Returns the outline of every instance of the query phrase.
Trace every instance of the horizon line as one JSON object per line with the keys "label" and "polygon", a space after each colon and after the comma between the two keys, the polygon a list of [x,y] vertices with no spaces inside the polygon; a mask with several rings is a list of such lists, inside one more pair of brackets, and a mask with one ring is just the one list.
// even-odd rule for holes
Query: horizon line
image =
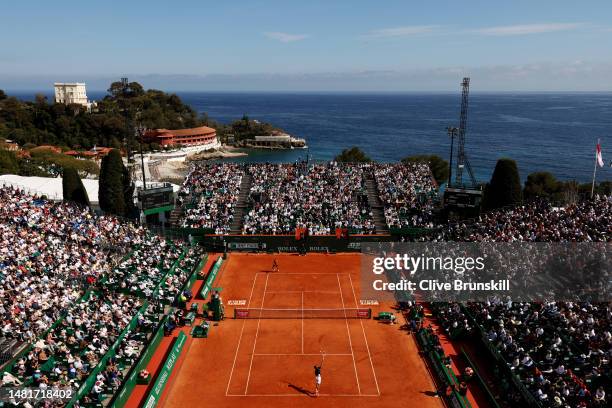
{"label": "horizon line", "polygon": [[[161,88],[145,88],[145,91],[152,90],[156,90],[168,93],[212,93],[245,94],[353,94],[453,94],[460,93],[459,89],[437,90],[358,90],[298,90],[263,90],[214,90],[198,89],[194,90],[180,89],[162,89]],[[577,93],[596,93],[603,94],[612,93],[612,89],[596,90],[548,90],[539,89],[527,90],[523,89],[519,90],[498,89],[494,90],[474,90],[470,89],[470,94],[494,94],[521,93],[530,94],[537,93],[543,94],[550,93],[561,93],[566,94]],[[41,93],[54,93],[53,86],[47,89],[31,88],[3,88],[0,84],[0,90],[2,90],[10,97],[12,93],[24,93],[28,92]],[[108,91],[107,89],[89,88],[86,91],[99,93]]]}

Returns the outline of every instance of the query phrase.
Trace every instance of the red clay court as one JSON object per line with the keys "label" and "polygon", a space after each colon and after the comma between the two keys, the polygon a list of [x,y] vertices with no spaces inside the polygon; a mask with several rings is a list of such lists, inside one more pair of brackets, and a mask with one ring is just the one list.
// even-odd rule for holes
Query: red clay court
{"label": "red clay court", "polygon": [[[440,407],[443,403],[433,395],[435,388],[413,338],[397,325],[388,325],[372,319],[356,318],[357,309],[372,308],[373,317],[381,310],[389,310],[393,304],[363,305],[360,296],[360,254],[261,255],[232,253],[223,267],[214,287],[222,287],[222,297],[226,307],[226,320],[212,327],[208,339],[194,339],[183,353],[184,357],[172,377],[164,399],[164,406],[177,407],[213,406],[217,407],[288,406],[380,407],[399,406]],[[323,362],[320,397],[314,398],[314,365]],[[249,310],[249,319],[234,319],[234,309],[265,309],[263,318],[259,318],[258,310]],[[278,261],[280,271],[271,272],[274,258]],[[321,316],[312,318],[311,312]]]}

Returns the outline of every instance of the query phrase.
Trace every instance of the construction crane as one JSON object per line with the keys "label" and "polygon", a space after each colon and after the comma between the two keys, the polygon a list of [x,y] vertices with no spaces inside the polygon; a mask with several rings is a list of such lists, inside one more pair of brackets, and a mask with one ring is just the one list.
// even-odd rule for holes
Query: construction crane
{"label": "construction crane", "polygon": [[[467,126],[469,90],[470,78],[465,77],[462,82],[462,97],[460,119],[459,127],[447,127],[447,133],[451,140],[451,147],[450,151],[448,184],[444,192],[444,207],[446,215],[450,219],[458,219],[478,216],[480,209],[480,204],[482,196],[482,190],[477,184],[471,167],[465,152],[465,142]],[[464,168],[466,169],[470,180],[466,183],[463,179],[463,172]],[[455,138],[457,141],[457,151],[455,157],[453,149]],[[452,177],[453,163],[455,163],[455,174],[454,183]]]}
{"label": "construction crane", "polygon": [[461,109],[459,127],[456,132],[458,144],[455,177],[455,184],[458,188],[464,185],[463,178],[463,169],[466,168],[470,179],[471,185],[470,187],[476,187],[476,181],[465,151],[465,140],[467,129],[467,124],[469,100],[469,93],[470,77],[464,77],[462,83],[462,92]]}

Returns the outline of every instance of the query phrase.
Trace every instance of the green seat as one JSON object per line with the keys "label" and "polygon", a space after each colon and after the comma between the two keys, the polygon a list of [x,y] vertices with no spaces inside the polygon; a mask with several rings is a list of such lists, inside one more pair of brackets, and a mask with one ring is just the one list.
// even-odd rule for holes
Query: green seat
{"label": "green seat", "polygon": [[195,320],[196,316],[196,314],[192,311],[186,315],[185,320],[186,325],[192,326]]}
{"label": "green seat", "polygon": [[200,323],[202,324],[196,326],[192,328],[191,333],[192,337],[197,338],[206,338],[208,334],[209,327],[208,323],[204,322]]}
{"label": "green seat", "polygon": [[395,316],[392,312],[379,312],[378,316],[378,320],[383,321],[391,322],[395,321],[396,317]]}
{"label": "green seat", "polygon": [[40,370],[43,372],[51,372],[55,365],[55,360],[53,356],[50,356],[46,363],[40,366]]}

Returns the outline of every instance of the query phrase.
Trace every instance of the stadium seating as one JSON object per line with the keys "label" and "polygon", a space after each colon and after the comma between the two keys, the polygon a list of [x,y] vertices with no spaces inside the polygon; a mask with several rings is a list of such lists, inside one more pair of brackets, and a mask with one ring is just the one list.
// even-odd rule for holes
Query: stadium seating
{"label": "stadium seating", "polygon": [[[12,188],[0,188],[0,358],[20,383],[35,386],[44,384],[82,386],[76,398],[84,405],[96,405],[127,388],[163,332],[176,328],[177,318],[166,318],[164,305],[176,305],[191,288],[197,270],[202,267],[202,248],[156,236],[142,227],[111,216],[97,216],[73,204],[49,202]],[[290,234],[297,228],[307,228],[311,234],[332,234],[336,227],[371,233],[373,226],[368,200],[364,199],[364,180],[367,175],[376,181],[388,224],[393,227],[436,227],[436,234],[420,238],[433,241],[488,242],[610,242],[612,230],[612,197],[600,197],[559,208],[541,200],[483,214],[477,221],[454,224],[433,225],[431,193],[435,187],[427,168],[420,165],[344,165],[332,163],[307,165],[201,165],[193,170],[182,190],[183,204],[191,210],[182,222],[188,226],[209,227],[222,234],[228,233],[242,177],[247,174],[254,179],[249,191],[250,207],[244,223],[244,234]],[[605,407],[612,382],[612,351],[611,316],[609,304],[583,302],[526,303],[506,299],[465,305],[453,303],[438,304],[435,308],[442,329],[453,339],[479,339],[484,350],[503,368],[500,375],[522,394],[523,400],[542,407],[570,406]],[[457,377],[443,367],[446,357],[436,345],[434,334],[416,324],[421,315],[411,316],[420,342],[445,383],[458,387]],[[459,405],[468,406],[456,387],[450,393]],[[206,177],[214,183],[208,189]],[[212,283],[207,281],[206,290],[210,291]]]}
{"label": "stadium seating", "polygon": [[[2,323],[0,339],[0,357],[15,381],[27,386],[70,386],[80,389],[74,401],[80,400],[81,405],[94,406],[113,395],[122,385],[135,363],[147,348],[155,330],[164,315],[164,303],[172,303],[196,274],[195,268],[200,265],[202,250],[182,242],[171,242],[150,234],[143,228],[109,216],[96,216],[83,209],[68,203],[55,203],[29,196],[16,189],[0,187],[0,277],[0,290],[2,297]],[[112,266],[117,257],[122,261],[118,268]],[[24,342],[29,345],[22,350]]]}

